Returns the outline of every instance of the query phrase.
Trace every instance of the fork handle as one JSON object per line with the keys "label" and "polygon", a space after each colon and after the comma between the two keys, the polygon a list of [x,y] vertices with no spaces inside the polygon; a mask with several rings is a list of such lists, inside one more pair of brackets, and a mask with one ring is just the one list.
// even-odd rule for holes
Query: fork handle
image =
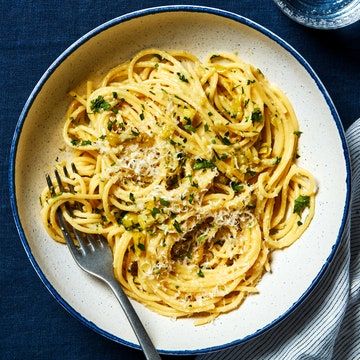
{"label": "fork handle", "polygon": [[147,360],[161,360],[161,359],[150,338],[141,321],[138,316],[129,299],[120,285],[117,281],[112,279],[107,281],[108,285],[109,285],[116,296],[124,311],[128,319],[137,338]]}

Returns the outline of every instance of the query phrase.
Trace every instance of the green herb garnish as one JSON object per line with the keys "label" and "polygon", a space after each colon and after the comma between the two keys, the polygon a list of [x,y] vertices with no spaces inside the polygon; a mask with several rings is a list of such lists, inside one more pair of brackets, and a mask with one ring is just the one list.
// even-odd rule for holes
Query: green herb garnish
{"label": "green herb garnish", "polygon": [[141,243],[138,243],[137,246],[140,250],[145,251],[145,245]]}
{"label": "green herb garnish", "polygon": [[297,213],[300,217],[305,208],[310,206],[310,197],[306,195],[301,195],[296,199],[295,200],[294,209],[293,213]]}
{"label": "green herb garnish", "polygon": [[255,176],[257,173],[257,172],[250,169],[247,169],[246,174],[247,175],[249,175],[251,177]]}
{"label": "green herb garnish", "polygon": [[107,129],[110,131],[112,131],[113,128],[116,123],[116,120],[113,121],[109,120],[107,125]]}
{"label": "green herb garnish", "polygon": [[224,145],[232,145],[228,137],[225,136],[223,137],[219,135],[219,137],[221,141]]}
{"label": "green herb garnish", "polygon": [[204,278],[204,273],[203,273],[201,268],[200,268],[197,274],[198,276]]}
{"label": "green herb garnish", "polygon": [[263,117],[261,112],[260,109],[256,108],[258,109],[256,109],[252,112],[251,119],[252,122],[258,122],[262,120],[262,116]]}
{"label": "green herb garnish", "polygon": [[282,158],[277,156],[276,156],[275,160],[275,164],[279,164]]}
{"label": "green herb garnish", "polygon": [[177,72],[177,74],[180,80],[184,82],[189,83],[188,79],[185,77],[185,75],[179,72]]}
{"label": "green herb garnish", "polygon": [[295,135],[299,137],[301,136],[302,132],[300,131],[294,131],[294,135]]}
{"label": "green herb garnish", "polygon": [[199,236],[196,241],[198,242],[196,243],[200,245],[207,239],[207,235],[205,234],[203,234]]}
{"label": "green herb garnish", "polygon": [[160,204],[163,206],[168,207],[170,205],[170,201],[166,200],[167,199],[160,198]]}
{"label": "green herb garnish", "polygon": [[174,227],[178,233],[182,233],[182,230],[180,225],[175,219],[173,224],[174,226]]}
{"label": "green herb garnish", "polygon": [[194,132],[197,130],[191,125],[184,125],[184,129],[188,132],[191,133],[189,132]]}
{"label": "green herb garnish", "polygon": [[152,216],[155,218],[157,214],[161,213],[160,212],[160,210],[156,207],[154,207],[151,212]]}
{"label": "green herb garnish", "polygon": [[95,113],[101,112],[100,111],[101,109],[105,110],[109,110],[111,107],[111,105],[106,101],[105,100],[103,96],[99,95],[97,98],[91,101],[90,109]]}
{"label": "green herb garnish", "polygon": [[116,99],[118,98],[118,96],[117,92],[112,92],[113,98]]}
{"label": "green herb garnish", "polygon": [[235,192],[240,192],[244,189],[244,185],[234,181],[231,181],[230,183],[231,187],[234,191]]}
{"label": "green herb garnish", "polygon": [[208,168],[212,168],[211,169],[216,167],[214,163],[211,161],[204,159],[196,159],[194,166],[193,164],[193,169],[196,170],[204,169]]}
{"label": "green herb garnish", "polygon": [[128,212],[126,211],[122,211],[120,212],[116,212],[114,215],[116,220],[119,225],[123,224],[122,223],[122,221],[125,216]]}
{"label": "green herb garnish", "polygon": [[81,142],[81,146],[91,145],[93,143],[89,140],[84,140]]}
{"label": "green herb garnish", "polygon": [[133,202],[135,202],[135,198],[133,193],[130,193],[129,195],[129,199]]}
{"label": "green herb garnish", "polygon": [[194,195],[192,192],[189,197],[189,202],[191,205],[194,199]]}

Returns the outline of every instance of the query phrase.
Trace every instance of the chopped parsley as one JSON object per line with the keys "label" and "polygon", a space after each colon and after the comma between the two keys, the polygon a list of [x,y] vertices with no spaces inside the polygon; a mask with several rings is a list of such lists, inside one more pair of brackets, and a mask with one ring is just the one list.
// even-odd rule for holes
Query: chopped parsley
{"label": "chopped parsley", "polygon": [[214,114],[212,112],[208,112],[208,116],[212,116]]}
{"label": "chopped parsley", "polygon": [[155,218],[157,214],[161,213],[160,212],[160,210],[156,207],[154,207],[151,212],[152,216]]}
{"label": "chopped parsley", "polygon": [[111,105],[106,101],[105,100],[103,96],[99,95],[97,98],[91,101],[90,109],[95,113],[101,112],[100,111],[101,109],[105,110],[109,110],[111,107]]}
{"label": "chopped parsley", "polygon": [[145,245],[141,243],[138,243],[137,246],[140,250],[145,251]]}
{"label": "chopped parsley", "polygon": [[200,268],[197,274],[198,276],[204,278],[204,273],[203,273],[201,268]]}
{"label": "chopped parsley", "polygon": [[294,131],[294,135],[295,135],[299,137],[301,136],[302,132],[300,131]]}
{"label": "chopped parsley", "polygon": [[133,202],[135,202],[135,198],[133,193],[130,193],[129,195],[129,199]]}
{"label": "chopped parsley", "polygon": [[232,145],[228,137],[227,136],[221,137],[219,134],[219,137],[221,141],[224,145]]}
{"label": "chopped parsley", "polygon": [[300,217],[304,209],[310,205],[310,197],[306,195],[299,195],[297,199],[295,199],[294,209],[293,213],[297,213]]}
{"label": "chopped parsley", "polygon": [[251,177],[255,176],[257,173],[258,172],[251,170],[249,167],[246,172],[246,174],[250,176]]}
{"label": "chopped parsley", "polygon": [[240,192],[244,189],[244,185],[239,183],[235,181],[231,181],[230,183],[231,187],[234,191],[235,192]]}
{"label": "chopped parsley", "polygon": [[81,146],[91,145],[93,143],[89,140],[84,140],[81,142]]}
{"label": "chopped parsley", "polygon": [[185,77],[185,75],[179,72],[177,72],[177,74],[180,80],[184,82],[189,83],[188,79]]}
{"label": "chopped parsley", "polygon": [[199,186],[197,182],[195,181],[194,180],[191,184],[192,187],[198,188]]}
{"label": "chopped parsley", "polygon": [[275,164],[279,164],[282,158],[277,156],[276,156],[275,160]]}
{"label": "chopped parsley", "polygon": [[174,220],[174,224],[173,222],[174,227],[178,233],[182,233],[182,230],[180,224],[176,221],[178,220]]}
{"label": "chopped parsley", "polygon": [[205,234],[200,235],[197,239],[196,242],[200,245],[205,242],[206,238],[207,240],[207,235]]}
{"label": "chopped parsley", "polygon": [[139,136],[140,133],[139,132],[132,129],[131,128],[131,132],[133,136]]}
{"label": "chopped parsley", "polygon": [[74,140],[71,140],[71,144],[74,146],[77,146],[79,142],[80,141],[76,139],[72,139]]}
{"label": "chopped parsley", "polygon": [[251,119],[252,122],[258,122],[262,120],[262,116],[263,117],[261,112],[260,109],[256,108],[258,109],[256,109],[252,112]]}
{"label": "chopped parsley", "polygon": [[206,123],[204,126],[205,131],[208,132],[209,130],[209,125]]}
{"label": "chopped parsley", "polygon": [[191,133],[189,132],[194,132],[197,130],[191,125],[184,125],[184,129],[188,132]]}
{"label": "chopped parsley", "polygon": [[144,120],[144,113],[143,112],[139,115],[140,119],[140,120]]}
{"label": "chopped parsley", "polygon": [[106,137],[106,135],[101,135],[99,138],[99,139],[104,140]]}
{"label": "chopped parsley", "polygon": [[255,80],[247,80],[247,85],[252,84],[250,83],[255,83]]}
{"label": "chopped parsley", "polygon": [[117,92],[112,92],[113,98],[116,99],[118,98],[118,96]]}
{"label": "chopped parsley", "polygon": [[167,207],[171,204],[170,203],[168,200],[161,198],[160,198],[160,204],[163,206]]}
{"label": "chopped parsley", "polygon": [[244,102],[244,108],[246,108],[250,100],[251,99],[246,99]]}
{"label": "chopped parsley", "polygon": [[204,159],[196,159],[194,166],[193,164],[193,169],[196,170],[204,169],[209,168],[213,169],[214,167],[215,169],[215,164],[211,161]]}
{"label": "chopped parsley", "polygon": [[304,224],[300,221],[297,221],[297,225],[300,226]]}
{"label": "chopped parsley", "polygon": [[192,192],[189,197],[189,203],[192,204],[194,199],[194,195]]}
{"label": "chopped parsley", "polygon": [[113,128],[116,123],[116,120],[113,121],[109,120],[107,125],[107,129],[110,131],[112,131]]}
{"label": "chopped parsley", "polygon": [[113,215],[115,215],[115,218],[118,224],[121,225],[123,220],[123,219],[128,212],[126,211],[120,211],[122,212],[117,212]]}

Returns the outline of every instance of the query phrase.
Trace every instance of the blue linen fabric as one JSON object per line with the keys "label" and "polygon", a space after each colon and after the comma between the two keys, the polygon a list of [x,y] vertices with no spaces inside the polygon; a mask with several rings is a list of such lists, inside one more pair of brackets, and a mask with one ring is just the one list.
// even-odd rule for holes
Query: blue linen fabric
{"label": "blue linen fabric", "polygon": [[[12,219],[8,191],[8,174],[9,152],[12,135],[20,112],[33,87],[47,68],[59,54],[81,36],[93,28],[110,19],[134,10],[155,6],[176,4],[170,1],[130,1],[122,0],[107,2],[59,0],[46,1],[1,1],[0,22],[0,76],[1,82],[0,141],[0,236],[1,240],[0,261],[0,359],[46,360],[89,359],[144,359],[142,353],[114,343],[86,328],[62,309],[46,290],[31,267],[22,247]],[[217,7],[243,15],[265,26],[286,40],[306,58],[323,81],[335,103],[345,128],[349,127],[353,120],[359,116],[360,74],[358,67],[360,60],[360,24],[355,24],[347,28],[334,31],[319,31],[305,28],[291,21],[270,0],[214,1],[185,1],[181,3]],[[353,331],[352,319],[344,318],[344,339]],[[311,323],[293,323],[295,331],[310,329]],[[343,311],[345,306],[344,299],[340,298],[334,301],[334,309]],[[280,337],[272,348],[282,349]],[[345,342],[339,340],[339,350],[344,351]],[[324,352],[321,358],[326,358],[328,353]],[[304,355],[301,359],[308,359],[310,355]],[[325,336],[322,341],[331,343]],[[286,358],[290,360],[292,354],[288,353]],[[175,359],[172,355],[163,359]],[[273,349],[273,360],[277,356]],[[195,359],[193,355],[184,359]],[[309,300],[308,307],[313,306]]]}

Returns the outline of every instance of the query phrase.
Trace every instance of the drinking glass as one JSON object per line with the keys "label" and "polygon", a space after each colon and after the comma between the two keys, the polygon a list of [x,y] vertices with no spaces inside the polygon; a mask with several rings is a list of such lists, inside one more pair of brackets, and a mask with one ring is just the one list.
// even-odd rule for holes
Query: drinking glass
{"label": "drinking glass", "polygon": [[360,0],[274,0],[275,2],[285,14],[295,21],[306,26],[319,29],[334,29],[343,27],[354,23],[360,19]]}

